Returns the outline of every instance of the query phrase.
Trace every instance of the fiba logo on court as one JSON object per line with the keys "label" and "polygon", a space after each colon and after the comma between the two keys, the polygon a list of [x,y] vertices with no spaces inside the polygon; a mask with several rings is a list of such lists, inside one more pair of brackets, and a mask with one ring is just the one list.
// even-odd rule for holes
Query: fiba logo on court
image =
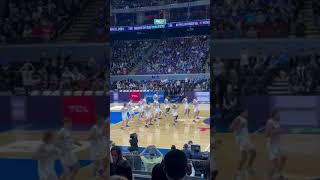
{"label": "fiba logo on court", "polygon": [[69,106],[68,107],[69,111],[72,112],[78,112],[76,113],[85,112],[89,112],[88,108],[84,106],[80,105],[71,105]]}

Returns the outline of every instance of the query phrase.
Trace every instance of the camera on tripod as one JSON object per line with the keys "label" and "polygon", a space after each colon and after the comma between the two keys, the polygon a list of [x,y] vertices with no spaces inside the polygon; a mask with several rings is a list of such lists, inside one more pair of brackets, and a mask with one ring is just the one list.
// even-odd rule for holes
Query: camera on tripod
{"label": "camera on tripod", "polygon": [[130,147],[128,147],[128,149],[130,152],[137,151],[138,151],[138,135],[136,133],[132,133],[131,135],[130,133],[130,137],[129,144],[130,142]]}

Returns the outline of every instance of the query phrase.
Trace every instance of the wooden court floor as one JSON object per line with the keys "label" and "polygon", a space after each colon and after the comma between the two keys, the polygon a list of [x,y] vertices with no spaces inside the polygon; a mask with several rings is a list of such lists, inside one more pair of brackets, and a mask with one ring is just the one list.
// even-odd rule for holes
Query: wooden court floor
{"label": "wooden court floor", "polygon": [[[320,176],[320,170],[319,166],[320,162],[320,135],[292,134],[288,135],[284,135],[282,139],[284,151],[288,157],[287,164],[285,168],[284,173],[288,178],[290,180],[305,180],[311,177]],[[214,154],[219,172],[218,180],[232,180],[236,167],[237,160],[239,159],[239,147],[237,146],[233,135],[229,133],[224,134],[217,134],[215,138],[222,140],[223,143],[215,152],[212,148],[211,151],[214,151]],[[256,175],[249,177],[245,177],[241,180],[265,180],[270,168],[270,164],[265,142],[266,142],[264,134],[257,134],[259,135],[252,136],[252,140],[255,145],[257,149],[257,157],[255,163]]]}
{"label": "wooden court floor", "polygon": [[[38,131],[16,130],[12,130],[6,132],[0,133],[0,146],[3,146],[14,142],[29,141],[40,141],[42,136],[43,131]],[[0,152],[0,158],[19,159],[32,159],[33,152],[23,152],[23,150],[19,151],[19,149],[15,152],[10,151],[6,152]],[[92,167],[93,166],[89,165],[88,166],[82,167],[76,177],[77,180],[97,180],[99,179],[93,177],[92,174]],[[86,140],[88,136],[88,132],[84,131],[75,131],[74,130],[73,135],[78,140],[82,142],[87,142]],[[81,160],[86,160],[90,159],[89,154],[89,150],[87,147],[82,150],[76,153],[78,159]],[[34,170],[35,170],[37,174],[37,170],[36,167]],[[1,173],[0,175],[0,180],[1,178]]]}
{"label": "wooden court floor", "polygon": [[190,115],[189,119],[185,118],[183,114],[183,105],[179,105],[178,111],[179,115],[178,122],[175,128],[172,124],[172,115],[170,114],[167,119],[164,115],[160,121],[159,126],[153,121],[153,125],[148,128],[145,127],[145,121],[139,121],[137,116],[133,121],[130,122],[130,127],[128,127],[123,130],[121,128],[121,122],[117,124],[111,125],[111,129],[110,133],[111,139],[115,144],[123,146],[130,146],[129,137],[131,133],[137,133],[139,142],[138,145],[141,147],[146,147],[150,145],[154,145],[159,148],[165,149],[169,149],[173,145],[180,149],[190,140],[192,140],[194,144],[198,144],[201,146],[201,150],[210,150],[209,143],[210,145],[210,126],[203,123],[203,119],[208,119],[210,114],[210,104],[201,104],[200,107],[200,119],[194,123],[192,118],[193,116],[193,108],[191,107]]}

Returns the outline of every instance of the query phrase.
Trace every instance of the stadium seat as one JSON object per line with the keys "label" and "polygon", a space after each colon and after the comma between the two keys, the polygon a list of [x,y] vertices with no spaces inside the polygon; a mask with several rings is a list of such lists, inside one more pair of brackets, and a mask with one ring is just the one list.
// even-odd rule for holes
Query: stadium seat
{"label": "stadium seat", "polygon": [[93,91],[85,91],[84,94],[84,96],[93,96]]}
{"label": "stadium seat", "polygon": [[79,90],[78,91],[74,91],[73,94],[75,96],[82,96],[83,95],[83,91]]}

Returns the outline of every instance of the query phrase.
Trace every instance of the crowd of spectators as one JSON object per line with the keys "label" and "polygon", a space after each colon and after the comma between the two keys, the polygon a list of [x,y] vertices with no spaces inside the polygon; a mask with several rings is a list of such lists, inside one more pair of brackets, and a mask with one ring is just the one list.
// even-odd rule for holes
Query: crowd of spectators
{"label": "crowd of spectators", "polygon": [[314,16],[314,22],[317,27],[319,27],[320,25],[320,2],[316,0],[313,0],[313,4],[312,4]]}
{"label": "crowd of spectators", "polygon": [[205,36],[194,36],[174,38],[163,39],[151,53],[151,55],[146,60],[143,67],[140,67],[138,74],[180,74],[187,73],[185,74],[196,73],[204,73],[205,71],[206,63],[208,59],[209,45],[209,37],[204,35]]}
{"label": "crowd of spectators", "polygon": [[160,91],[164,91],[166,96],[171,96],[169,97],[178,96],[183,96],[185,92],[194,91],[209,91],[210,86],[209,85],[209,80],[207,79],[190,79],[186,78],[185,80],[137,80],[130,79],[128,80],[116,81],[112,82],[112,89],[115,90],[141,90]]}
{"label": "crowd of spectators", "polygon": [[169,4],[182,3],[196,1],[200,1],[198,0],[152,0],[148,1],[142,0],[133,0],[129,1],[123,0],[111,0],[111,5],[112,9],[125,9],[142,7],[153,6]]}
{"label": "crowd of spectators", "polygon": [[297,0],[223,0],[219,0],[212,4],[211,14],[212,12],[213,21],[212,26],[215,38],[238,38],[245,37],[249,38],[266,37],[287,37],[291,34],[295,34],[297,36],[304,36],[304,26],[303,22],[299,22],[298,19],[299,7],[302,7],[303,1]]}
{"label": "crowd of spectators", "polygon": [[2,16],[0,14],[0,43],[7,43],[28,42],[26,43],[35,42],[40,42],[49,40],[55,37],[57,32],[68,20],[76,10],[74,7],[77,6],[73,3],[69,4],[65,2],[59,5],[57,0],[33,0],[29,1],[19,0],[12,0],[8,2],[7,8],[4,8],[4,12]]}
{"label": "crowd of spectators", "polygon": [[46,91],[44,90],[53,91],[74,91],[79,90],[83,91],[87,90],[94,91],[103,91],[106,87],[106,75],[104,65],[99,64],[92,58],[87,60],[79,61],[73,60],[71,55],[63,57],[59,55],[54,58],[48,57],[44,53],[39,61],[34,61],[10,63],[2,64],[0,70],[0,81],[2,82],[0,86],[0,91],[5,92],[11,92],[11,94],[30,94],[33,90]]}
{"label": "crowd of spectators", "polygon": [[285,51],[278,54],[266,55],[258,54],[260,55],[250,56],[244,52],[243,53],[240,59],[221,59],[220,57],[216,57],[212,64],[212,68],[214,73],[216,98],[218,107],[229,109],[237,105],[239,96],[254,95],[264,95],[273,93],[268,88],[276,79],[288,82],[289,87],[285,87],[288,91],[288,95],[293,94],[308,94],[317,93],[317,88],[320,84],[319,78],[320,62],[320,56],[313,54],[308,54],[289,56]]}
{"label": "crowd of spectators", "polygon": [[117,146],[113,146],[110,151],[111,155],[110,174],[112,178],[118,177],[123,177],[129,180],[133,180],[133,171],[141,171],[151,173],[151,179],[156,180],[167,180],[169,176],[169,178],[179,179],[184,178],[187,176],[196,176],[201,177],[201,173],[204,179],[210,179],[209,171],[210,165],[209,158],[209,154],[204,152],[200,152],[200,149],[193,150],[191,149],[192,141],[189,141],[189,143],[184,145],[182,150],[177,149],[174,145],[170,148],[172,149],[164,155],[158,150],[156,146],[152,145],[147,147],[141,152],[136,151],[128,153],[123,153],[121,148]]}
{"label": "crowd of spectators", "polygon": [[106,1],[103,7],[101,7],[98,9],[97,10],[95,19],[93,23],[85,37],[83,39],[88,41],[101,42],[105,42],[109,40],[109,16],[108,18],[109,8],[110,8],[108,3],[110,2]]}
{"label": "crowd of spectators", "polygon": [[111,65],[110,72],[113,75],[126,75],[141,61],[146,54],[147,50],[154,44],[154,40],[142,40],[138,41],[113,41],[111,46],[112,48],[112,61]]}

